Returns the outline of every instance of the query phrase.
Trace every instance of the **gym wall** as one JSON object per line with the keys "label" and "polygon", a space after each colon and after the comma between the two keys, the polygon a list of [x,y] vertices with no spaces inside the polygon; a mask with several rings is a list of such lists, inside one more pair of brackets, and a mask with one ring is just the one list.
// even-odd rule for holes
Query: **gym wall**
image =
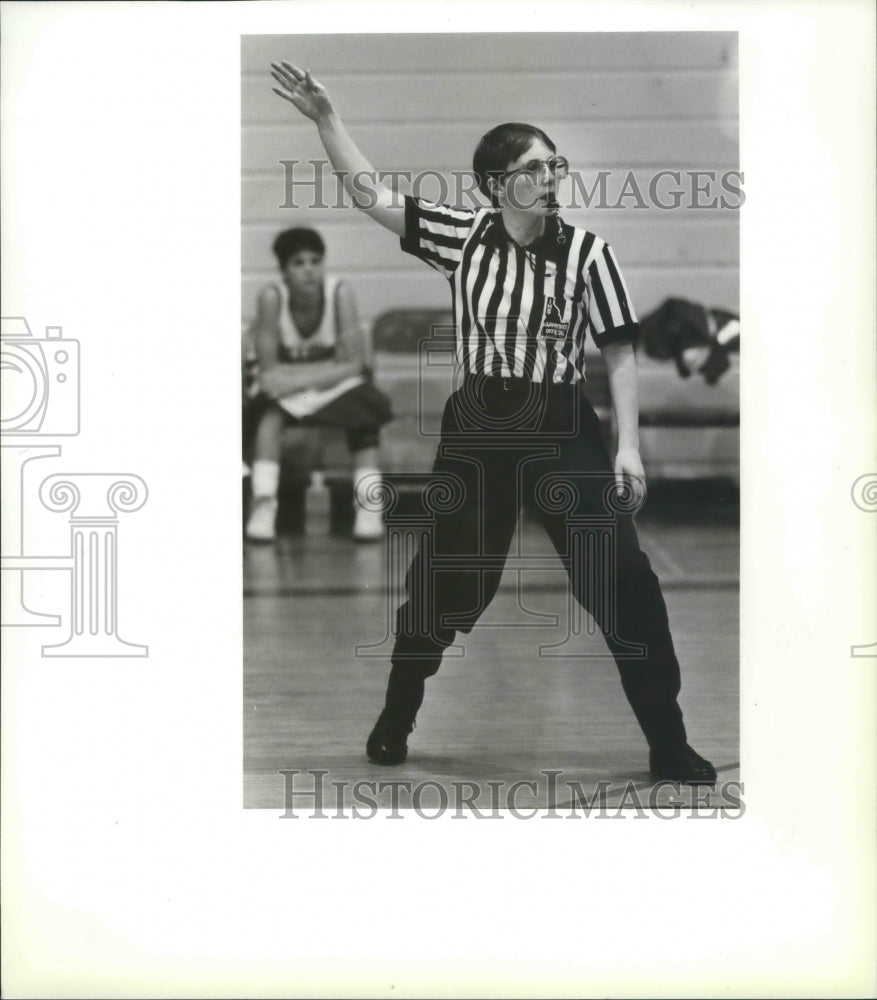
{"label": "gym wall", "polygon": [[[447,283],[430,268],[400,250],[396,238],[353,209],[284,207],[284,201],[306,206],[314,196],[311,187],[288,188],[282,160],[307,161],[324,157],[315,127],[273,93],[269,62],[284,58],[309,69],[330,90],[338,110],[363,152],[379,170],[470,170],[472,151],[483,133],[502,121],[526,121],[543,127],[591,190],[600,171],[609,171],[602,205],[562,211],[567,221],[588,227],[613,244],[640,316],[672,294],[733,310],[739,309],[738,210],[708,206],[715,200],[736,207],[741,199],[721,187],[721,175],[738,169],[738,100],[736,34],[690,33],[478,34],[245,36],[242,40],[242,320],[251,319],[259,287],[277,274],[269,246],[277,230],[299,224],[319,229],[328,245],[327,265],[353,285],[364,325],[389,307],[448,305]],[[660,170],[680,170],[682,207],[666,210],[654,205],[648,185]],[[655,192],[664,204],[672,204],[676,179],[665,175]],[[334,178],[324,174],[324,197],[333,205],[338,196]],[[423,182],[422,195],[435,198],[441,189],[437,177]],[[295,179],[311,177],[310,167],[296,167]],[[692,171],[713,172],[711,176],[692,177]]]}

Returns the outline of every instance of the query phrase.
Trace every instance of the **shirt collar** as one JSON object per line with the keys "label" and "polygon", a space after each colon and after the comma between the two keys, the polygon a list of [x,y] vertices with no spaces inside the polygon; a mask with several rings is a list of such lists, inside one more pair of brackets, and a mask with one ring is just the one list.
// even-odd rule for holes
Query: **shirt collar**
{"label": "shirt collar", "polygon": [[[557,225],[553,219],[547,218],[544,232],[529,244],[520,247],[526,252],[536,253],[555,261],[559,259],[564,246],[557,243]],[[494,210],[489,217],[482,238],[483,242],[489,245],[496,246],[515,242],[509,235],[504,224],[500,210]],[[557,216],[560,225],[566,228],[562,221]]]}

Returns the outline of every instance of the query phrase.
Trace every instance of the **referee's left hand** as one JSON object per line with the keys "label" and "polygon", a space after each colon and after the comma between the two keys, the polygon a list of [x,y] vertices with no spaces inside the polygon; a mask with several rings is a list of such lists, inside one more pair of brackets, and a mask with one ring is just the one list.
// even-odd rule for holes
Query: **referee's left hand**
{"label": "referee's left hand", "polygon": [[614,468],[616,488],[620,496],[624,496],[626,501],[629,497],[630,505],[634,510],[639,509],[645,501],[646,491],[644,468],[638,450],[632,449],[619,449],[615,461]]}
{"label": "referee's left hand", "polygon": [[310,71],[303,70],[286,61],[271,64],[271,74],[280,86],[272,88],[274,93],[291,103],[306,117],[317,123],[331,115],[333,111],[332,102],[325,87],[310,75]]}

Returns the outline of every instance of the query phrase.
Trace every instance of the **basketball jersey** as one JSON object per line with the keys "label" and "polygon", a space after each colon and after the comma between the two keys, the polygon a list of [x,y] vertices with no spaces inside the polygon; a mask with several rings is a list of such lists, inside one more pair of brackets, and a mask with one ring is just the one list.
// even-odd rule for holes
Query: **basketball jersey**
{"label": "basketball jersey", "polygon": [[[328,360],[335,356],[337,343],[336,296],[339,279],[328,276],[324,283],[324,296],[323,313],[317,329],[306,338],[299,331],[291,314],[289,290],[284,283],[280,285],[282,304],[280,320],[280,362],[303,363]],[[351,375],[335,385],[320,389],[308,388],[281,398],[277,401],[290,414],[299,419],[311,416],[342,395],[364,383],[363,375]]]}
{"label": "basketball jersey", "polygon": [[278,285],[281,295],[281,308],[279,325],[280,341],[279,361],[289,363],[320,361],[331,359],[335,355],[337,342],[336,291],[340,280],[333,276],[327,276],[324,282],[323,293],[323,313],[317,329],[309,336],[303,336],[296,325],[290,309],[290,295],[286,284],[282,282]]}

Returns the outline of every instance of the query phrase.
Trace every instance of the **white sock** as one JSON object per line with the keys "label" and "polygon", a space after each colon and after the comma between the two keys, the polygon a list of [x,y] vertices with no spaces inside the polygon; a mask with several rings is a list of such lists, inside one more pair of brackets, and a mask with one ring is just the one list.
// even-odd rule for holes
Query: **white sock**
{"label": "white sock", "polygon": [[373,476],[378,477],[382,474],[377,467],[371,466],[356,467],[353,472],[353,477],[355,481],[359,481],[362,477]]}
{"label": "white sock", "polygon": [[278,461],[257,459],[252,463],[252,493],[255,498],[271,498],[276,497],[279,483],[280,466]]}
{"label": "white sock", "polygon": [[[374,486],[381,474],[377,467],[363,466],[364,467],[354,469],[353,474],[355,503],[361,494],[364,496],[366,491]],[[362,482],[362,486],[358,485]]]}

